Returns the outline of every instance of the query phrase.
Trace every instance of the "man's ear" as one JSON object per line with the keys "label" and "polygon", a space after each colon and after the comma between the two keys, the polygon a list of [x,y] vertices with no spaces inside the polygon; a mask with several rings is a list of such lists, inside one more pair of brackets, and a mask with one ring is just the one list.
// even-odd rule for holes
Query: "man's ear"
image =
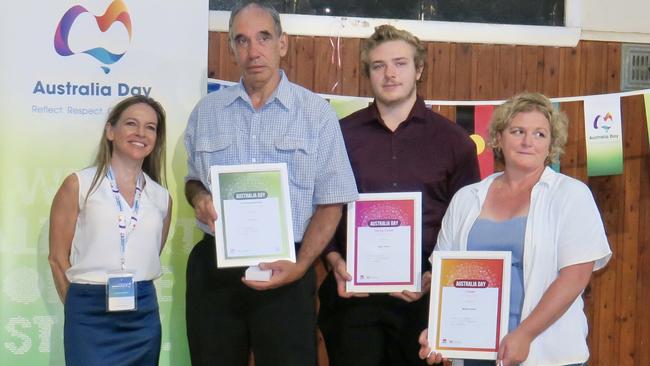
{"label": "man's ear", "polygon": [[416,80],[419,81],[422,75],[424,69],[424,65],[423,63],[417,66],[416,67]]}
{"label": "man's ear", "polygon": [[280,44],[280,56],[283,57],[287,54],[288,50],[288,37],[286,33],[282,33],[279,40]]}

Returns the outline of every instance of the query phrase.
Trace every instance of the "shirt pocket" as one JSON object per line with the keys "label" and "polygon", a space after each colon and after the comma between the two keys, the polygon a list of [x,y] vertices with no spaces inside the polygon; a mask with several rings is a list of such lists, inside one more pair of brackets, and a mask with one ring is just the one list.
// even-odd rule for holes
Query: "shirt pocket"
{"label": "shirt pocket", "polygon": [[303,189],[310,189],[314,186],[316,165],[315,161],[316,140],[284,136],[275,140],[275,147],[279,162],[283,162],[287,164],[290,182],[297,187]]}
{"label": "shirt pocket", "polygon": [[229,135],[221,135],[218,137],[198,139],[196,145],[196,151],[197,157],[200,162],[203,172],[201,172],[209,177],[210,171],[210,167],[214,165],[228,165],[237,164],[238,160],[234,145],[234,137]]}

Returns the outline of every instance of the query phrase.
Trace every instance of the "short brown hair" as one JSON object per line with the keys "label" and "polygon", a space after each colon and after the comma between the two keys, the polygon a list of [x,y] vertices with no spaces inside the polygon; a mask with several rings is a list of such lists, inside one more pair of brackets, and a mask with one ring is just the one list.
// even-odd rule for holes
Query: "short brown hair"
{"label": "short brown hair", "polygon": [[568,119],[564,113],[553,108],[552,104],[548,97],[539,93],[524,92],[510,98],[504,103],[495,109],[489,127],[489,144],[493,151],[496,160],[505,164],[503,153],[498,147],[498,135],[502,133],[509,125],[512,120],[518,113],[525,112],[537,111],[543,114],[549,123],[551,130],[551,141],[546,164],[557,163],[564,151],[564,147],[567,141],[568,133]]}
{"label": "short brown hair", "polygon": [[417,70],[423,68],[425,64],[426,52],[426,48],[419,39],[408,31],[398,29],[391,25],[386,24],[375,27],[375,32],[367,39],[363,42],[360,55],[363,71],[366,77],[369,77],[370,73],[370,66],[369,53],[376,47],[385,42],[390,41],[401,40],[413,46],[415,50],[414,57],[414,62]]}

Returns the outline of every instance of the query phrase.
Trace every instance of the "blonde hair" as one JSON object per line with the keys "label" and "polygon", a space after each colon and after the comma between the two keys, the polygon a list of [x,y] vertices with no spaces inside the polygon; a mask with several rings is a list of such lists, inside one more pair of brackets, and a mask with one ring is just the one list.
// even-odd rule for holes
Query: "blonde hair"
{"label": "blonde hair", "polygon": [[[115,126],[120,119],[124,111],[132,105],[143,103],[151,107],[155,112],[157,117],[156,140],[153,150],[143,161],[142,170],[157,183],[166,186],[166,171],[165,167],[166,163],[165,153],[166,127],[166,115],[162,106],[152,98],[141,95],[137,95],[126,98],[113,107],[108,116],[106,125]],[[106,175],[113,151],[113,142],[109,141],[106,135],[106,128],[104,128],[99,144],[98,151],[93,165],[97,168],[96,172],[86,196],[86,199],[99,185]]]}
{"label": "blonde hair", "polygon": [[414,47],[414,62],[417,70],[419,70],[424,68],[426,56],[426,48],[417,37],[407,31],[398,29],[391,25],[386,24],[375,27],[375,32],[367,39],[362,43],[360,57],[363,71],[366,77],[369,77],[370,73],[370,64],[369,55],[372,50],[384,42],[399,40],[403,41]]}
{"label": "blonde hair", "polygon": [[546,160],[546,164],[557,163],[564,151],[564,147],[567,141],[568,131],[568,119],[564,113],[554,109],[550,100],[544,95],[539,93],[523,92],[512,97],[494,110],[491,121],[489,125],[489,144],[494,152],[495,159],[501,163],[505,163],[504,157],[502,152],[498,145],[498,137],[509,125],[512,120],[518,113],[525,112],[537,111],[543,114],[549,123],[551,130],[551,141],[549,149],[549,154]]}

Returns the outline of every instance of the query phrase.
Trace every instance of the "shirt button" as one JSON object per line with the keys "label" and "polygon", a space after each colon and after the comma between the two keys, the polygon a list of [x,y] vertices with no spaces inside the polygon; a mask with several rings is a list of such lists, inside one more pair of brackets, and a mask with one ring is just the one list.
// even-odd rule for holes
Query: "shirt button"
{"label": "shirt button", "polygon": [[395,160],[397,159],[397,156],[392,156],[392,159]]}
{"label": "shirt button", "polygon": [[253,164],[254,163],[256,162],[256,158],[252,158],[251,160]]}
{"label": "shirt button", "polygon": [[252,139],[256,139],[256,135],[252,135]]}
{"label": "shirt button", "polygon": [[398,183],[397,182],[393,182],[393,186],[396,187],[398,186]]}

